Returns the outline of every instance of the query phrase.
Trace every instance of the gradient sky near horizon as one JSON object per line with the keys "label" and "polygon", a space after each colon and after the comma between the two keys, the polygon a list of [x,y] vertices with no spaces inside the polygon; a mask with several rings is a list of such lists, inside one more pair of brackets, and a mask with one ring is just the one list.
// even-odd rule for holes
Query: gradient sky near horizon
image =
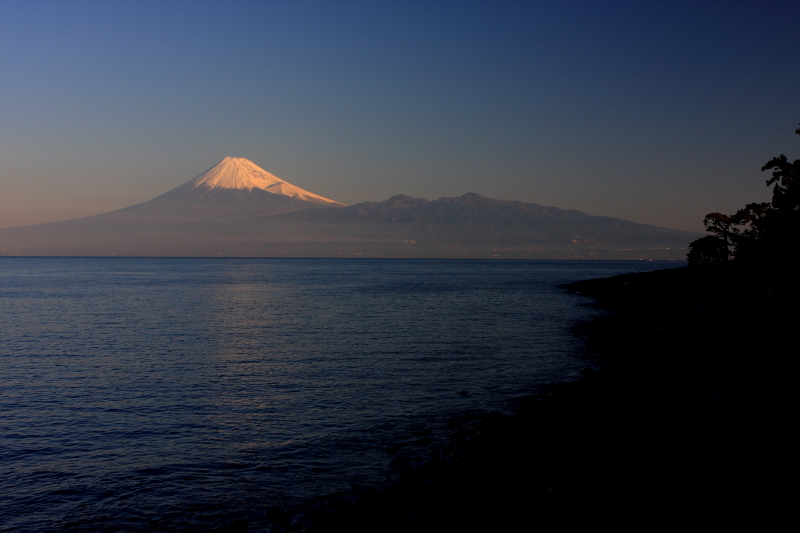
{"label": "gradient sky near horizon", "polygon": [[733,212],[746,203],[770,198],[761,166],[774,155],[800,156],[800,138],[792,133],[800,120],[800,2],[759,2],[637,1],[633,2],[347,1],[326,2],[84,1],[0,0],[0,228],[46,222],[100,213],[146,201],[194,177],[227,156],[246,157],[273,174],[309,191],[346,203],[384,200],[397,193],[432,199],[473,192],[500,199],[519,200],[674,228],[700,231],[707,211]]}

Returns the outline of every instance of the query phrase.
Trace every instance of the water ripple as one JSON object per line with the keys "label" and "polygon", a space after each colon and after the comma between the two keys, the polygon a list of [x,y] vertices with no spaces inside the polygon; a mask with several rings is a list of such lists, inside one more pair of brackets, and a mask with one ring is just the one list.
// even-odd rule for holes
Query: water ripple
{"label": "water ripple", "polygon": [[449,417],[473,410],[502,408],[536,384],[563,378],[576,369],[579,344],[569,333],[569,326],[595,312],[557,286],[570,281],[637,270],[641,263],[516,261],[302,260],[0,258],[0,494],[1,531],[93,531],[101,529],[195,531],[242,517],[257,525],[277,505],[380,480],[398,443],[435,439]]}

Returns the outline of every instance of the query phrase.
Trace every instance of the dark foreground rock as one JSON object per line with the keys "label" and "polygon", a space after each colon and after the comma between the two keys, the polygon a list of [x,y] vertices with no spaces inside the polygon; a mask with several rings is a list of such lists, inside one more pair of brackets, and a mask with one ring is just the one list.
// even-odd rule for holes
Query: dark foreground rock
{"label": "dark foreground rock", "polygon": [[400,456],[392,463],[398,475],[384,486],[326,498],[287,528],[314,531],[467,531],[604,529],[639,531],[736,527],[773,530],[794,517],[800,481],[800,338],[797,275],[791,266],[721,266],[658,271],[576,283],[570,290],[595,298],[599,305],[614,311],[582,328],[596,360],[576,382],[551,386],[526,400],[515,416],[482,415],[460,422],[449,442],[429,447],[425,456]]}

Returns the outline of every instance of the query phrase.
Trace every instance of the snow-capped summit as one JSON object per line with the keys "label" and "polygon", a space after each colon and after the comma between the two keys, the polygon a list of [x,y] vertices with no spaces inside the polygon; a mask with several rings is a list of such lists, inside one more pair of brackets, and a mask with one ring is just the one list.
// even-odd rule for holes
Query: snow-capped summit
{"label": "snow-capped summit", "polygon": [[310,192],[282,180],[245,158],[226,157],[214,166],[187,182],[149,201],[95,217],[132,222],[168,222],[193,223],[203,221],[210,223],[228,223],[234,221],[321,207],[345,207],[341,203]]}
{"label": "snow-capped summit", "polygon": [[222,161],[187,183],[184,187],[191,188],[201,187],[227,189],[261,189],[268,192],[327,206],[345,205],[320,196],[293,185],[277,177],[258,166],[246,158],[225,157]]}

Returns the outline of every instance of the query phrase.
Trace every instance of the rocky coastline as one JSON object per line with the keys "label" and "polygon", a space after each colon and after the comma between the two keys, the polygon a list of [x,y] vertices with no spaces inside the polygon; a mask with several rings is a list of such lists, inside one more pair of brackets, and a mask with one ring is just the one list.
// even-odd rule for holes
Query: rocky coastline
{"label": "rocky coastline", "polygon": [[593,299],[591,304],[612,311],[575,330],[587,340],[587,365],[578,381],[547,386],[523,401],[515,415],[481,414],[456,423],[446,443],[427,443],[423,437],[412,453],[398,453],[392,463],[395,474],[383,485],[325,497],[301,513],[276,516],[272,531],[347,532],[386,531],[463,531],[612,529],[626,531],[663,531],[679,528],[777,528],[793,515],[800,462],[796,448],[800,431],[800,339],[797,274],[791,265],[738,265],[733,262],[617,276],[575,283],[567,289]]}

